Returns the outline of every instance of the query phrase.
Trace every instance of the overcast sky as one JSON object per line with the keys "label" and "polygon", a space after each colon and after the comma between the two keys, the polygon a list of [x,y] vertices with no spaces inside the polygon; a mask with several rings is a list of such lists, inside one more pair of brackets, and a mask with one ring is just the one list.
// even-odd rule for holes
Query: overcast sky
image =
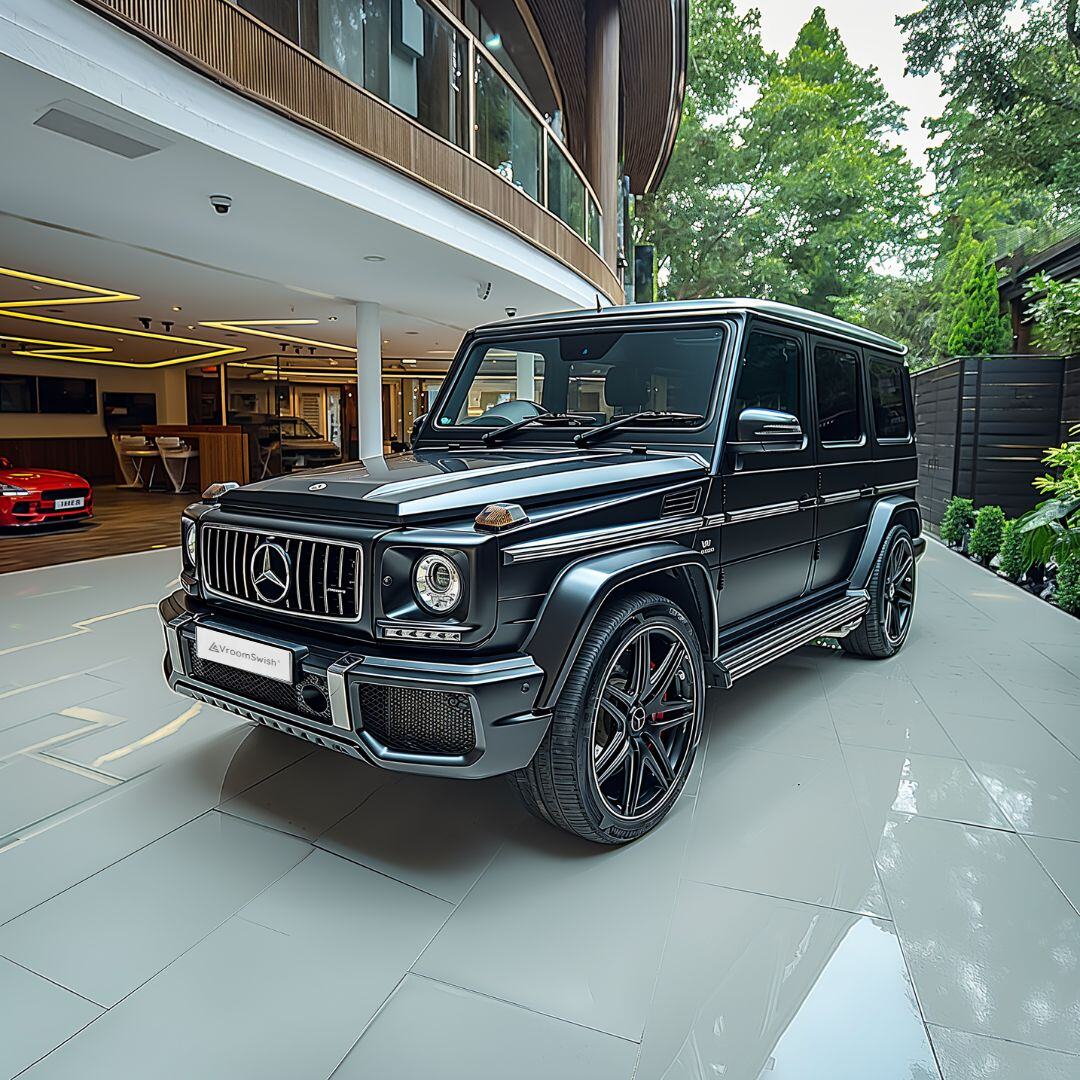
{"label": "overcast sky", "polygon": [[920,125],[924,119],[940,112],[939,83],[935,77],[919,79],[904,76],[904,59],[901,35],[893,20],[921,6],[918,0],[885,0],[879,8],[872,0],[778,0],[735,0],[737,10],[741,12],[755,6],[761,13],[762,33],[765,46],[782,54],[791,49],[798,31],[818,4],[824,7],[829,22],[839,30],[853,60],[863,66],[875,66],[887,90],[894,99],[908,109],[907,117],[908,129],[901,139],[913,160],[921,168],[926,168],[927,135]]}

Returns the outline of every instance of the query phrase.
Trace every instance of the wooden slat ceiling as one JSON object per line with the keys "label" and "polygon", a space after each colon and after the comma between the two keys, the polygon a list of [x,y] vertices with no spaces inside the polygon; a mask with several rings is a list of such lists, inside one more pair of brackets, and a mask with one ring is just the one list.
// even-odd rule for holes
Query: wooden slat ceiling
{"label": "wooden slat ceiling", "polygon": [[[660,181],[672,150],[680,116],[687,61],[687,8],[685,0],[621,0],[620,70],[623,96],[623,120],[622,143],[625,169],[635,195],[653,190]],[[585,4],[578,0],[530,0],[530,8],[550,55],[564,98],[567,134],[571,151],[579,161],[584,161],[584,134],[586,129],[585,66]]]}

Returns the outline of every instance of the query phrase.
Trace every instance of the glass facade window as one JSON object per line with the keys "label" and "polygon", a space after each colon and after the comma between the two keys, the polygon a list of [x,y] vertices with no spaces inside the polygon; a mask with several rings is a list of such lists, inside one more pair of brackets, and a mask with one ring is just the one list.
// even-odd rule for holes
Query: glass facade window
{"label": "glass facade window", "polygon": [[503,78],[481,54],[476,56],[476,155],[506,179],[538,201],[540,194],[542,130],[540,125]]}
{"label": "glass facade window", "polygon": [[600,253],[601,239],[600,210],[595,199],[590,194],[587,198],[588,223],[587,241],[596,252]]}
{"label": "glass facade window", "polygon": [[584,183],[573,168],[566,154],[554,138],[549,137],[547,141],[547,207],[584,239],[586,233],[585,206],[586,197]]}

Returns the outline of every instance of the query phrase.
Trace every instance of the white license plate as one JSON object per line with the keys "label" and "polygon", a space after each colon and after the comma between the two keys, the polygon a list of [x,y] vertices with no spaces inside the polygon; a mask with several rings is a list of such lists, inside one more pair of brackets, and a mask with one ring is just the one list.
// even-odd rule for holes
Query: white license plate
{"label": "white license plate", "polygon": [[293,655],[290,650],[199,626],[196,629],[196,653],[199,658],[290,684],[293,680]]}
{"label": "white license plate", "polygon": [[84,508],[85,497],[60,498],[53,501],[55,510],[65,510],[69,509]]}

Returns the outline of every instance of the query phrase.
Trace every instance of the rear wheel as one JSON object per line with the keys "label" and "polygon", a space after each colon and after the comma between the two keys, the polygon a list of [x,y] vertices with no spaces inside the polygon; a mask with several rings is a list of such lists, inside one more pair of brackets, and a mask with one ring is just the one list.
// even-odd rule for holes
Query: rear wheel
{"label": "rear wheel", "polygon": [[840,641],[845,652],[869,658],[882,659],[895,655],[906,641],[913,617],[916,591],[916,564],[911,535],[904,525],[896,525],[889,532],[879,552],[867,587],[870,597],[870,605],[861,624]]}
{"label": "rear wheel", "polygon": [[680,609],[658,594],[638,593],[616,600],[603,609],[590,630],[561,694],[550,727],[531,764],[511,777],[528,806],[537,816],[583,838],[606,844],[623,844],[648,832],[667,814],[685,784],[696,751],[704,708],[704,673],[700,646],[692,625]]}

